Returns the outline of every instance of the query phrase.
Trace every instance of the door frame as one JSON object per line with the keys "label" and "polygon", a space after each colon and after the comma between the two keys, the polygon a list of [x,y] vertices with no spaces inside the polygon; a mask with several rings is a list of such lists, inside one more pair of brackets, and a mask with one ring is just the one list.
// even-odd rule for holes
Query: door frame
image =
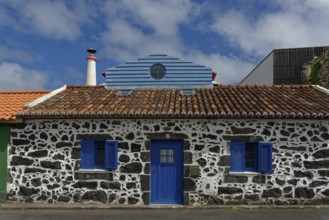
{"label": "door frame", "polygon": [[[153,204],[183,204],[184,200],[184,140],[179,140],[158,139],[154,140],[151,140],[150,153],[151,158],[151,162],[150,167],[151,165],[150,184],[150,203]],[[178,174],[176,174],[176,178],[175,180],[178,185],[176,189],[176,190],[180,192],[174,199],[176,201],[172,202],[168,203],[169,202],[163,202],[155,201],[156,193],[157,193],[154,184],[156,184],[155,175],[152,173],[156,172],[152,166],[154,163],[155,157],[154,159],[155,147],[155,143],[159,143],[160,142],[172,142],[178,145],[173,148],[180,150],[178,151],[180,151],[177,155],[177,151],[175,156],[178,156],[178,161],[176,157],[175,161],[178,171],[177,169]],[[159,153],[159,150],[155,151]]]}

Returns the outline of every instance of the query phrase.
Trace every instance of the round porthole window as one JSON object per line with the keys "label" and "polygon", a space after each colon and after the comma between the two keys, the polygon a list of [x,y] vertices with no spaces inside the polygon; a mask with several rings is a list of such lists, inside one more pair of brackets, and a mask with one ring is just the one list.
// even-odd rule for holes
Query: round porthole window
{"label": "round porthole window", "polygon": [[157,64],[152,65],[150,69],[150,74],[153,79],[159,80],[163,78],[165,76],[166,72],[166,68],[161,64],[157,63]]}

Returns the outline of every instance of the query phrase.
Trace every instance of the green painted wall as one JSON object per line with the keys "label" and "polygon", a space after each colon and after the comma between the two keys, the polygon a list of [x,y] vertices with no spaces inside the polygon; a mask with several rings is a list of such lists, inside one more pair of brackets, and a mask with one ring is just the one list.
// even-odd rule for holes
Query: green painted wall
{"label": "green painted wall", "polygon": [[9,135],[10,127],[6,125],[0,125],[0,194],[5,194],[7,189],[7,148],[9,140]]}

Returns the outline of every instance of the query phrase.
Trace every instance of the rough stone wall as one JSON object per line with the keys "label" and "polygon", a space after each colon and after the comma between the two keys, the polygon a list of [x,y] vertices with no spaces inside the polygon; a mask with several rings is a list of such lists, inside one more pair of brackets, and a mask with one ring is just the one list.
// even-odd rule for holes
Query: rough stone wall
{"label": "rough stone wall", "polygon": [[[11,141],[9,149],[9,158],[8,199],[28,202],[41,201],[52,203],[59,202],[97,202],[117,204],[149,204],[150,192],[150,139],[164,138],[184,139],[184,205],[221,204],[329,204],[329,136],[328,132],[329,126],[328,120],[182,120],[32,120],[23,125],[14,127],[11,132]],[[229,173],[230,156],[229,141],[239,139],[251,139],[273,143],[273,174],[244,174],[236,175]],[[106,139],[117,140],[119,144],[119,150],[118,154],[119,162],[118,169],[114,171],[92,172],[85,172],[79,171],[80,163],[80,139]]]}

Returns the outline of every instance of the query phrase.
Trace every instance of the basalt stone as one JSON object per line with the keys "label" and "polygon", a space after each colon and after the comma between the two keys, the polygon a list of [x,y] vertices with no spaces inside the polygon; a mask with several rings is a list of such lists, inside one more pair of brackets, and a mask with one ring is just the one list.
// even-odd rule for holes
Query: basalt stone
{"label": "basalt stone", "polygon": [[113,173],[109,172],[104,172],[99,173],[95,172],[75,172],[74,177],[75,179],[80,180],[89,180],[100,179],[104,180],[113,181]]}
{"label": "basalt stone", "polygon": [[40,164],[43,168],[52,169],[61,169],[61,162],[57,161],[54,162],[50,161],[41,161]]}
{"label": "basalt stone", "polygon": [[131,132],[129,133],[124,137],[128,140],[132,140],[136,137],[135,136],[133,132]]}
{"label": "basalt stone", "polygon": [[304,161],[304,167],[308,169],[314,169],[325,168],[329,168],[329,160],[322,160],[318,161]]}
{"label": "basalt stone", "polygon": [[184,191],[195,191],[196,187],[196,183],[190,178],[184,178]]}
{"label": "basalt stone", "polygon": [[184,150],[190,150],[191,148],[190,149],[191,145],[190,142],[186,140],[184,142]]}
{"label": "basalt stone", "polygon": [[56,146],[55,144],[56,148],[70,147],[69,148],[73,146],[73,144],[69,142],[58,142],[57,144],[56,142]]}
{"label": "basalt stone", "polygon": [[72,159],[80,159],[81,157],[81,152],[80,148],[72,148],[71,155]]}
{"label": "basalt stone", "polygon": [[40,196],[35,199],[38,201],[45,201],[49,198],[47,197],[49,196],[43,195]]}
{"label": "basalt stone", "polygon": [[219,161],[218,164],[220,166],[230,166],[230,155],[223,155],[225,156],[221,156]]}
{"label": "basalt stone", "polygon": [[65,202],[65,203],[70,201],[71,199],[71,198],[66,196],[60,195],[58,199],[59,202]]}
{"label": "basalt stone", "polygon": [[46,157],[48,155],[48,151],[46,150],[40,150],[38,151],[34,151],[27,154],[27,156],[34,157]]}
{"label": "basalt stone", "polygon": [[190,152],[184,152],[184,164],[190,164],[194,161],[192,161],[193,154]]}
{"label": "basalt stone", "polygon": [[149,191],[150,189],[150,175],[141,175],[140,180],[141,178],[141,190],[144,191]]}
{"label": "basalt stone", "polygon": [[142,164],[137,162],[134,162],[130,163],[126,165],[120,167],[120,172],[125,173],[141,173],[142,171]]}
{"label": "basalt stone", "polygon": [[145,133],[145,134],[149,140],[160,140],[169,139],[166,137],[170,137],[170,139],[176,140],[180,140],[189,139],[189,136],[183,133],[179,133],[175,132],[176,133],[166,132],[159,132],[155,133]]}
{"label": "basalt stone", "polygon": [[324,185],[327,185],[328,183],[328,181],[314,181],[308,186],[311,187],[316,187]]}
{"label": "basalt stone", "polygon": [[318,136],[313,136],[311,139],[312,142],[321,142],[322,140],[317,137]]}
{"label": "basalt stone", "polygon": [[144,174],[150,174],[150,163],[145,163],[144,170]]}
{"label": "basalt stone", "polygon": [[223,200],[213,196],[209,196],[207,197],[208,205],[222,205],[224,204]]}
{"label": "basalt stone", "polygon": [[255,201],[259,200],[259,195],[257,194],[250,194],[252,195],[246,194],[244,198],[247,200]]}
{"label": "basalt stone", "polygon": [[96,140],[94,141],[101,140],[114,140],[113,136],[112,136],[109,134],[77,134],[77,140]]}
{"label": "basalt stone", "polygon": [[283,130],[281,130],[280,133],[282,136],[286,136],[286,137],[290,136],[290,135],[289,131]]}
{"label": "basalt stone", "polygon": [[209,151],[215,153],[219,153],[220,149],[219,146],[217,146],[209,148]]}
{"label": "basalt stone", "polygon": [[217,140],[217,136],[216,135],[208,134],[203,134],[202,137],[204,139],[208,138],[212,140]]}
{"label": "basalt stone", "polygon": [[128,182],[126,185],[127,189],[131,189],[136,188],[136,183],[132,182]]}
{"label": "basalt stone", "polygon": [[284,193],[288,193],[292,191],[292,187],[288,186],[289,187],[285,187],[283,190]]}
{"label": "basalt stone", "polygon": [[118,145],[119,150],[120,149],[129,150],[129,146],[127,142],[119,142]]}
{"label": "basalt stone", "polygon": [[199,158],[197,161],[198,163],[201,167],[205,167],[207,165],[207,161],[203,158]]}
{"label": "basalt stone", "polygon": [[218,189],[218,193],[219,195],[224,194],[232,194],[243,193],[243,190],[241,188],[229,187],[219,187]]}
{"label": "basalt stone", "polygon": [[216,134],[220,134],[219,135],[223,133],[223,130],[216,130]]}
{"label": "basalt stone", "polygon": [[174,129],[174,131],[181,131],[181,128],[177,126],[175,126]]}
{"label": "basalt stone", "polygon": [[126,163],[130,161],[130,157],[128,155],[122,154],[119,156],[119,161],[122,162]]}
{"label": "basalt stone", "polygon": [[31,144],[30,143],[30,141],[25,139],[13,139],[12,142],[14,146],[27,145]]}
{"label": "basalt stone", "polygon": [[47,140],[48,139],[48,135],[44,132],[43,131],[40,135],[40,138],[44,140]]}
{"label": "basalt stone", "polygon": [[100,190],[96,190],[98,191],[89,191],[83,194],[82,198],[80,199],[84,200],[91,201],[89,200],[99,202],[106,203],[107,199],[107,195],[104,191]]}
{"label": "basalt stone", "polygon": [[36,178],[31,180],[31,184],[35,187],[41,186],[41,179],[40,178]]}
{"label": "basalt stone", "polygon": [[322,192],[321,193],[326,196],[328,197],[329,195],[329,189],[327,189]]}
{"label": "basalt stone", "polygon": [[123,204],[127,201],[126,200],[125,198],[120,198],[118,202],[120,203],[118,204]]}
{"label": "basalt stone", "polygon": [[21,165],[28,166],[32,165],[34,161],[30,159],[19,156],[13,156],[10,163],[11,166],[17,166]]}
{"label": "basalt stone", "polygon": [[33,188],[29,188],[22,186],[20,186],[19,193],[20,195],[25,196],[31,196],[36,194],[40,192],[40,189]]}
{"label": "basalt stone", "polygon": [[140,156],[142,161],[145,162],[150,162],[150,152],[148,151],[146,152],[141,152],[141,156]]}
{"label": "basalt stone", "polygon": [[109,196],[108,202],[111,203],[117,198],[117,195],[115,193],[111,193]]}
{"label": "basalt stone", "polygon": [[151,204],[150,203],[150,193],[148,192],[144,192],[142,195],[142,199],[144,204],[147,205]]}
{"label": "basalt stone", "polygon": [[224,182],[227,183],[247,183],[248,179],[248,177],[246,176],[240,176],[226,175],[225,178]]}
{"label": "basalt stone", "polygon": [[297,162],[295,161],[291,163],[292,167],[300,168],[303,166],[299,163],[301,162]]}
{"label": "basalt stone", "polygon": [[266,136],[270,136],[271,134],[271,133],[268,129],[264,129],[261,134]]}
{"label": "basalt stone", "polygon": [[315,195],[313,189],[309,189],[305,187],[298,187],[300,188],[295,188],[295,197],[298,198],[313,198]]}
{"label": "basalt stone", "polygon": [[202,151],[204,149],[204,145],[202,145],[196,144],[194,148],[195,151]]}
{"label": "basalt stone", "polygon": [[283,186],[285,184],[285,180],[282,180],[278,178],[275,179],[275,180],[278,185]]}
{"label": "basalt stone", "polygon": [[300,139],[300,141],[305,142],[308,140],[306,137],[302,136]]}
{"label": "basalt stone", "polygon": [[32,168],[29,167],[25,168],[25,173],[45,173],[46,171],[47,170],[36,168]]}
{"label": "basalt stone", "polygon": [[255,183],[259,183],[264,184],[266,181],[266,176],[264,175],[257,175],[256,177],[255,175],[252,179],[252,182]]}
{"label": "basalt stone", "polygon": [[131,152],[140,152],[141,150],[141,145],[139,144],[132,143],[131,146]]}
{"label": "basalt stone", "polygon": [[300,177],[298,178],[302,177],[306,177],[310,179],[314,177],[313,173],[310,171],[303,171],[305,172],[301,171],[294,171],[294,176],[296,177]]}
{"label": "basalt stone", "polygon": [[329,177],[329,170],[319,170],[318,172],[320,176],[322,176]]}
{"label": "basalt stone", "polygon": [[282,194],[280,189],[278,188],[272,188],[274,189],[264,190],[262,194],[262,198],[275,197],[280,197]]}
{"label": "basalt stone", "polygon": [[80,181],[76,182],[76,183],[72,185],[72,187],[77,188],[81,188],[96,189],[97,187],[97,182],[91,182],[83,181]]}
{"label": "basalt stone", "polygon": [[328,131],[327,127],[325,126],[321,126],[319,129],[319,131],[327,133]]}
{"label": "basalt stone", "polygon": [[255,133],[256,131],[256,129],[250,128],[240,128],[233,126],[231,128],[233,134],[246,134]]}
{"label": "basalt stone", "polygon": [[58,184],[54,184],[52,185],[47,185],[47,188],[50,190],[52,190],[61,186]]}
{"label": "basalt stone", "polygon": [[137,204],[139,201],[140,200],[133,197],[128,197],[128,204]]}
{"label": "basalt stone", "polygon": [[317,159],[321,158],[325,158],[329,157],[329,149],[322,149],[324,150],[320,150],[312,154],[314,155],[311,155]]}
{"label": "basalt stone", "polygon": [[321,136],[321,138],[325,140],[329,140],[329,134],[327,133],[322,133]]}
{"label": "basalt stone", "polygon": [[121,190],[121,186],[120,182],[101,182],[100,184],[101,188],[106,189],[108,189]]}
{"label": "basalt stone", "polygon": [[286,182],[292,185],[296,186],[298,181],[300,180],[297,179],[293,179],[289,180]]}
{"label": "basalt stone", "polygon": [[65,156],[61,154],[57,154],[53,156],[53,159],[56,160],[64,160],[65,158]]}

